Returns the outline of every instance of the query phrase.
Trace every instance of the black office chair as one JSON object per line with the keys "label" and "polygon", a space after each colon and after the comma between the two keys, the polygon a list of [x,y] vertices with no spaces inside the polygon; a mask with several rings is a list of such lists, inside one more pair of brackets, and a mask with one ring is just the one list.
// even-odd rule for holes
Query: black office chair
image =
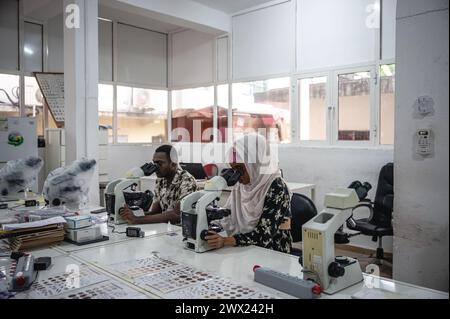
{"label": "black office chair", "polygon": [[[291,232],[292,238],[294,243],[302,241],[302,225],[304,224],[317,215],[317,211],[316,207],[314,203],[311,199],[304,195],[296,193],[293,193],[291,200],[291,215],[292,213],[291,222]],[[301,257],[302,255],[302,249],[292,248],[290,254]]]}
{"label": "black office chair", "polygon": [[376,254],[376,259],[375,263],[381,265],[383,261],[392,262],[385,258],[382,243],[382,238],[385,236],[393,236],[392,216],[394,195],[393,186],[393,163],[387,163],[380,171],[376,193],[374,202],[362,202],[353,209],[353,211],[361,207],[366,207],[370,209],[370,217],[356,220],[352,217],[348,219],[346,224],[349,229],[357,231],[364,235],[371,236],[374,242],[378,241],[378,246]]}

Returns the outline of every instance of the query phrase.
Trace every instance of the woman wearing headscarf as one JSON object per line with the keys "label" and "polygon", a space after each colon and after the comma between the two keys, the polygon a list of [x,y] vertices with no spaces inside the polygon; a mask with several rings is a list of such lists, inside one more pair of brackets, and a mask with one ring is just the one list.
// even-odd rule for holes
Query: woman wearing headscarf
{"label": "woman wearing headscarf", "polygon": [[222,221],[223,228],[227,231],[228,237],[224,237],[212,232],[206,238],[211,248],[220,248],[226,246],[240,246],[255,245],[283,252],[290,253],[292,242],[290,227],[290,193],[286,184],[282,178],[278,165],[271,161],[269,146],[263,136],[253,133],[244,136],[236,141],[233,151],[233,156],[230,162],[232,168],[240,170],[243,174],[238,184],[232,191],[226,205],[231,211],[231,215]]}

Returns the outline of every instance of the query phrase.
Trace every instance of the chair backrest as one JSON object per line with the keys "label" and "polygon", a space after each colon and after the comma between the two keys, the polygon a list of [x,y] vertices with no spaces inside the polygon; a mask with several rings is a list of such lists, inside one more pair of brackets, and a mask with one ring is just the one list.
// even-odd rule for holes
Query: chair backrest
{"label": "chair backrest", "polygon": [[394,186],[393,163],[389,163],[382,167],[380,172],[378,182],[377,189],[374,201],[374,206],[373,215],[371,223],[381,226],[390,226],[391,224],[393,207]]}
{"label": "chair backrest", "polygon": [[205,164],[203,168],[208,178],[211,178],[218,175],[218,170],[219,172],[218,166],[215,164]]}
{"label": "chair backrest", "polygon": [[294,242],[298,242],[302,241],[302,225],[317,215],[317,210],[315,205],[313,201],[306,196],[298,193],[293,193],[291,200],[291,212],[292,216],[291,221],[291,234]]}

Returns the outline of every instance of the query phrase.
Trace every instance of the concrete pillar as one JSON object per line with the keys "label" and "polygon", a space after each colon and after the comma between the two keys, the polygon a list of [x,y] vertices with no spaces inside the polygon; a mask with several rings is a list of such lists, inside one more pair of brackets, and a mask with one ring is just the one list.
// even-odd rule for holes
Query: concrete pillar
{"label": "concrete pillar", "polygon": [[[66,145],[66,162],[68,163],[83,157],[98,159],[98,19],[98,0],[64,0],[64,67],[65,97],[65,123]],[[98,165],[91,185],[90,200],[91,204],[99,204],[99,192]]]}
{"label": "concrete pillar", "polygon": [[[396,34],[396,101],[394,167],[394,252],[393,279],[448,292],[449,286],[449,202],[448,198],[449,188],[449,95],[449,0],[398,0]],[[431,129],[434,137],[433,154],[424,157],[416,154],[415,135],[419,129]],[[420,115],[413,107],[420,96],[430,96],[434,101],[434,111],[426,115]]]}

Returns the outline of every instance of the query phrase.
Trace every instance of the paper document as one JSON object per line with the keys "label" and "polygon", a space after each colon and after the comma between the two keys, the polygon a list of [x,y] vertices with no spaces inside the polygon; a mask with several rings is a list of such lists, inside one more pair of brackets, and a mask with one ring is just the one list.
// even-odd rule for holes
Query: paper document
{"label": "paper document", "polygon": [[66,220],[62,217],[58,216],[58,217],[51,218],[43,220],[41,220],[33,222],[22,223],[14,224],[6,224],[2,226],[3,230],[11,230],[24,229],[41,227],[49,225],[56,224],[66,223]]}

